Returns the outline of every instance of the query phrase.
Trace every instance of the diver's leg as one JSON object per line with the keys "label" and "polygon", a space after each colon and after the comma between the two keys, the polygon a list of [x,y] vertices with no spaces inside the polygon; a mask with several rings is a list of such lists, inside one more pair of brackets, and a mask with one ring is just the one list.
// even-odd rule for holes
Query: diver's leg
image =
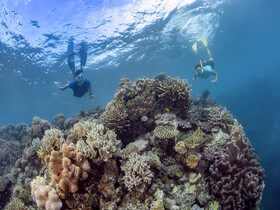
{"label": "diver's leg", "polygon": [[84,41],[82,41],[80,49],[80,55],[81,61],[80,66],[81,64],[81,70],[83,71],[84,68],[86,64],[87,58],[87,43]]}
{"label": "diver's leg", "polygon": [[208,47],[206,45],[206,49],[209,57],[210,58],[208,59],[213,61],[213,58],[211,53]]}
{"label": "diver's leg", "polygon": [[69,39],[67,52],[68,56],[67,61],[69,67],[72,72],[74,79],[75,77],[75,69],[74,54],[74,44],[72,38],[70,41]]}

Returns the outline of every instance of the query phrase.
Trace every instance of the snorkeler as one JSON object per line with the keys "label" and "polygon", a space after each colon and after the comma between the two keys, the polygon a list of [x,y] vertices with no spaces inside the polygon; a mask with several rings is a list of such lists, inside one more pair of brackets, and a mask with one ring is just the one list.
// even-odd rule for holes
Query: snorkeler
{"label": "snorkeler", "polygon": [[205,37],[202,37],[201,40],[207,51],[209,58],[209,60],[207,61],[200,55],[198,54],[197,49],[197,45],[196,41],[192,47],[195,53],[199,58],[200,60],[200,64],[196,64],[195,67],[195,75],[193,79],[195,82],[197,76],[201,78],[208,78],[212,75],[216,76],[215,77],[215,79],[210,81],[213,83],[216,83],[218,78],[218,74],[214,71],[214,64],[212,55],[208,47],[207,46],[207,42]]}
{"label": "snorkeler", "polygon": [[91,88],[90,81],[85,79],[84,70],[83,70],[85,66],[87,58],[87,47],[85,42],[81,42],[80,55],[81,61],[80,65],[80,69],[76,71],[75,68],[74,55],[74,51],[73,40],[70,40],[68,44],[68,51],[67,49],[68,57],[67,62],[69,67],[72,72],[74,81],[70,83],[65,85],[64,87],[59,87],[62,91],[68,88],[68,87],[72,89],[73,89],[73,95],[76,97],[82,97],[87,91],[89,94],[89,96],[92,101],[94,98]]}

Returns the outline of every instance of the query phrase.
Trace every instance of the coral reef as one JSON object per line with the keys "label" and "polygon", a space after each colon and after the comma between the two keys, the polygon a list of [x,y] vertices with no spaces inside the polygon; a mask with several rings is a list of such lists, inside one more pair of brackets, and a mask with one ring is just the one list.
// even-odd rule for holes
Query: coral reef
{"label": "coral reef", "polygon": [[57,210],[61,209],[62,205],[62,203],[54,188],[45,184],[45,180],[41,177],[36,177],[31,183],[31,194],[38,207],[43,209],[50,210]]}
{"label": "coral reef", "polygon": [[[10,137],[2,141],[4,148],[17,158],[10,157],[7,165],[0,165],[1,169],[15,162],[15,166],[9,171],[5,170],[0,180],[1,184],[1,202],[6,204],[10,196],[14,197],[11,201],[23,209],[27,206],[49,209],[118,209],[122,210],[141,209],[165,209],[169,210],[190,209],[257,209],[260,203],[262,193],[264,186],[264,172],[259,159],[245,135],[242,127],[225,108],[216,106],[214,101],[208,98],[209,92],[205,92],[197,99],[190,99],[190,87],[185,80],[175,79],[160,74],[153,79],[146,78],[138,79],[134,82],[123,78],[113,100],[107,106],[105,112],[99,106],[87,112],[82,111],[75,117],[66,120],[60,113],[53,118],[52,125],[47,122],[35,117],[31,128],[26,129],[22,128],[23,138],[26,144],[22,145]],[[5,156],[10,155],[4,149],[0,150],[1,162],[5,161]],[[2,136],[14,136],[5,129],[2,130]],[[16,130],[13,126],[8,125],[8,131]],[[9,146],[15,147],[15,153],[10,152]],[[25,147],[23,154],[21,147]]]}
{"label": "coral reef", "polygon": [[128,155],[128,161],[123,165],[122,169],[125,173],[124,177],[123,178],[125,185],[129,190],[130,191],[139,185],[143,183],[151,183],[151,180],[153,176],[153,174],[150,169],[149,160],[149,156],[145,155],[140,155],[134,152]]}
{"label": "coral reef", "polygon": [[38,117],[34,117],[32,121],[31,134],[33,139],[38,137],[38,138],[42,139],[43,136],[45,131],[46,130],[50,129],[50,125],[51,126],[49,122],[45,120],[43,120]]}
{"label": "coral reef", "polygon": [[78,185],[79,181],[83,181],[83,180],[87,179],[89,173],[91,169],[89,163],[85,158],[83,154],[79,152],[75,152],[73,145],[68,146],[64,143],[60,153],[62,153],[62,157],[59,157],[59,151],[52,151],[50,159],[49,167],[52,173],[52,180],[53,184],[58,192],[59,192],[61,197],[65,198],[68,192],[74,193],[78,191]]}
{"label": "coral reef", "polygon": [[63,114],[59,113],[60,114],[57,114],[53,117],[52,122],[53,125],[59,129],[62,129],[60,130],[64,129],[65,117]]}
{"label": "coral reef", "polygon": [[259,158],[255,154],[248,139],[245,136],[243,130],[237,130],[232,133],[229,139],[225,153],[210,166],[209,170],[211,174],[211,179],[212,191],[220,197],[220,202],[224,210],[225,209],[246,209],[256,207],[258,206],[262,191],[264,187],[264,170],[260,167]]}
{"label": "coral reef", "polygon": [[128,118],[127,110],[125,106],[124,101],[120,100],[113,100],[106,106],[106,110],[105,111],[100,117],[101,122],[105,125],[110,129],[113,129],[117,131],[122,132],[124,131],[130,126]]}
{"label": "coral reef", "polygon": [[5,207],[4,209],[7,210],[28,210],[28,207],[18,198],[13,198]]}

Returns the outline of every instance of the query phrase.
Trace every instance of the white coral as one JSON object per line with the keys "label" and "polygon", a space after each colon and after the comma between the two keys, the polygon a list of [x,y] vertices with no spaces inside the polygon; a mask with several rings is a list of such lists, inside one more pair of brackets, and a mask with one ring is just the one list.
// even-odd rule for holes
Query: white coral
{"label": "white coral", "polygon": [[135,187],[139,185],[144,182],[150,184],[153,176],[153,174],[150,168],[149,160],[150,160],[149,156],[145,155],[140,155],[134,152],[128,156],[128,160],[122,168],[122,169],[125,173],[125,175],[123,178],[124,182],[126,186],[129,190],[130,191]]}
{"label": "white coral", "polygon": [[50,186],[45,184],[45,182],[44,178],[37,176],[31,183],[31,192],[33,199],[36,203],[38,207],[43,209],[50,210],[57,210],[61,209],[62,205],[62,203],[54,188],[53,188]]}

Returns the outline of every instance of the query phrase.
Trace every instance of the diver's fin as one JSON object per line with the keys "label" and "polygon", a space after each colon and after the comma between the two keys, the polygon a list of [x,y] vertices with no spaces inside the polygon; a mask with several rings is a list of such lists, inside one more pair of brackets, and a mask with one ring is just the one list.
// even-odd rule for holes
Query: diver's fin
{"label": "diver's fin", "polygon": [[206,48],[207,46],[207,41],[205,37],[203,35],[201,38],[201,41]]}
{"label": "diver's fin", "polygon": [[195,42],[192,46],[193,51],[196,53],[197,53],[197,43]]}

